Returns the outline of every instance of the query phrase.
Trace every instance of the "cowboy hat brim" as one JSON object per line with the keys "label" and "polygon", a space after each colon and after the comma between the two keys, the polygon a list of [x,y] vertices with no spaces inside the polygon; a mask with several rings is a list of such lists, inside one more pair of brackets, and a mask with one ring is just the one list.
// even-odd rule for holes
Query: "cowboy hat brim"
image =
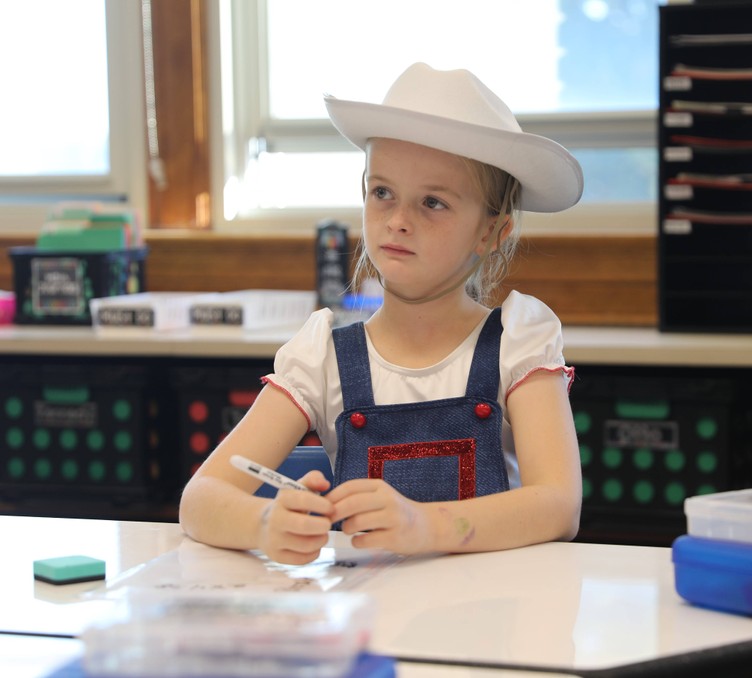
{"label": "cowboy hat brim", "polygon": [[516,178],[521,186],[521,209],[534,212],[554,212],[566,209],[577,203],[583,192],[583,177],[580,165],[565,148],[548,138],[520,131],[509,131],[452,119],[392,106],[339,99],[325,95],[325,103],[332,122],[342,135],[357,147],[364,150],[370,138],[387,138],[410,142],[470,158],[501,168]]}

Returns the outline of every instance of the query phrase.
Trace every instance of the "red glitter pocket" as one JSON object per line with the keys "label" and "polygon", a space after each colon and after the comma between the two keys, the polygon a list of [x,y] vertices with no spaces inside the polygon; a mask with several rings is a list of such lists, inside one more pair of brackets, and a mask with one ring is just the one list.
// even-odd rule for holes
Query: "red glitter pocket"
{"label": "red glitter pocket", "polygon": [[369,446],[368,451],[368,478],[383,478],[383,469],[385,461],[412,459],[431,457],[456,456],[458,461],[458,499],[466,499],[475,497],[476,441],[472,439],[449,440],[409,443],[381,446]]}

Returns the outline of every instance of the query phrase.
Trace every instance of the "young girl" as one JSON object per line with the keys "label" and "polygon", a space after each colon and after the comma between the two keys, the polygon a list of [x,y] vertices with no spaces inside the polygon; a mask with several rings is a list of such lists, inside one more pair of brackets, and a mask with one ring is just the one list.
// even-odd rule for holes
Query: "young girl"
{"label": "young girl", "polygon": [[[179,521],[191,538],[217,546],[260,550],[276,561],[299,565],[316,559],[331,529],[340,525],[356,547],[386,549],[404,554],[498,550],[576,536],[582,495],[578,447],[567,396],[574,371],[563,363],[560,321],[541,301],[512,291],[498,310],[482,304],[506,271],[519,229],[518,210],[557,212],[577,203],[582,191],[582,172],[573,157],[554,141],[523,132],[505,104],[468,71],[437,71],[416,63],[397,79],[381,105],[325,98],[331,119],[342,134],[365,151],[363,251],[356,275],[375,274],[385,289],[383,305],[366,323],[333,330],[331,310],[316,311],[297,335],[277,352],[273,373],[246,416],[221,443],[184,488]],[[301,479],[312,492],[282,489],[273,500],[252,496],[259,484],[229,464],[232,454],[241,454],[275,469],[307,431],[316,430],[334,466],[334,487],[316,470]]]}

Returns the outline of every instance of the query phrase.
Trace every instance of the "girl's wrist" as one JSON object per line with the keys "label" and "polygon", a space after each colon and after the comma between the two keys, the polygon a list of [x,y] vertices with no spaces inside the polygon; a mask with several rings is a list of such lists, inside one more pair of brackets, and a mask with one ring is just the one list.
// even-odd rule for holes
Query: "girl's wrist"
{"label": "girl's wrist", "polygon": [[462,502],[442,503],[432,504],[430,533],[432,537],[431,551],[438,552],[451,552],[464,551],[473,540],[475,536],[475,527],[469,518],[460,509]]}

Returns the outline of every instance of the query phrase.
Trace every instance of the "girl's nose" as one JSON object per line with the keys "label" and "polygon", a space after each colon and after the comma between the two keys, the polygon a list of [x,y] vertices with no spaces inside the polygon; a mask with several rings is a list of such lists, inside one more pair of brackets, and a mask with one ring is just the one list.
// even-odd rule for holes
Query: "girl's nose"
{"label": "girl's nose", "polygon": [[412,231],[412,216],[409,208],[402,206],[396,206],[391,212],[387,222],[387,226],[390,231],[406,233]]}

